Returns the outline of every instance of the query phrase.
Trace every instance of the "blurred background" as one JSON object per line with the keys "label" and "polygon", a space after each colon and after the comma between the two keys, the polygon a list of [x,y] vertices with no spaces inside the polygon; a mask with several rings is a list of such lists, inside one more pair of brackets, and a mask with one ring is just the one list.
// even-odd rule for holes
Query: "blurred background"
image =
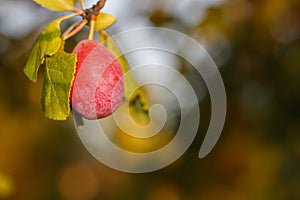
{"label": "blurred background", "polygon": [[[60,15],[42,8],[30,0],[0,0],[0,181],[0,199],[29,200],[37,199],[50,200],[160,200],[164,199],[175,200],[202,200],[226,199],[233,200],[300,199],[300,89],[300,3],[296,0],[255,0],[251,1],[241,0],[187,0],[183,1],[167,0],[162,1],[156,0],[108,0],[104,11],[117,17],[118,21],[108,32],[115,33],[132,28],[149,26],[170,28],[188,35],[196,40],[206,48],[220,69],[226,89],[228,101],[227,119],[220,139],[211,153],[202,160],[197,157],[207,126],[210,115],[210,102],[208,96],[204,96],[199,106],[201,110],[201,119],[199,132],[192,146],[181,158],[171,165],[159,171],[143,174],[129,174],[116,171],[105,166],[91,156],[81,143],[75,130],[72,118],[65,122],[57,122],[46,119],[41,111],[40,96],[42,85],[42,72],[36,84],[31,83],[22,72],[32,46],[38,35],[45,25]],[[96,1],[86,1],[87,7]]]}

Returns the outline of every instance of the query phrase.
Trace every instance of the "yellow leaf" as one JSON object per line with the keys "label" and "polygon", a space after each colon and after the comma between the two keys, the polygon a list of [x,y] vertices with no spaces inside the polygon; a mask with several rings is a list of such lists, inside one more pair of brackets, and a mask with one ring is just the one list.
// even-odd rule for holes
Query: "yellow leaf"
{"label": "yellow leaf", "polygon": [[113,16],[109,14],[105,13],[99,13],[99,15],[97,17],[95,25],[95,30],[101,31],[104,30],[108,28],[116,22],[116,17]]}
{"label": "yellow leaf", "polygon": [[42,6],[51,10],[58,11],[70,11],[74,10],[74,4],[75,4],[77,0],[34,0],[34,1]]}

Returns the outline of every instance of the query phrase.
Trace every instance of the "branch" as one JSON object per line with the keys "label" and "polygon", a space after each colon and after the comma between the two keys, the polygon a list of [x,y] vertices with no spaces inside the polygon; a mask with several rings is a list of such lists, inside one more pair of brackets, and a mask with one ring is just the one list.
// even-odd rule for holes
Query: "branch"
{"label": "branch", "polygon": [[62,39],[65,40],[66,40],[74,35],[80,31],[87,23],[87,22],[88,21],[84,20],[80,22],[76,22],[68,29],[66,31],[62,36]]}
{"label": "branch", "polygon": [[96,3],[98,4],[93,5],[92,8],[88,9],[85,9],[84,12],[83,19],[85,19],[89,21],[94,20],[96,20],[97,17],[100,12],[101,9],[105,6],[106,0],[100,0]]}
{"label": "branch", "polygon": [[83,0],[80,0],[80,6],[82,10],[85,10],[85,8]]}

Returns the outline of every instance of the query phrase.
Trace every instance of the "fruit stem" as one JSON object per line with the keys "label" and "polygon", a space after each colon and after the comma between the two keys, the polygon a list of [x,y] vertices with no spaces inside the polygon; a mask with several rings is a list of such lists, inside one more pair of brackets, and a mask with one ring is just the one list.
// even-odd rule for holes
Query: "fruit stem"
{"label": "fruit stem", "polygon": [[84,2],[83,0],[80,0],[80,4],[81,8],[83,11],[79,11],[78,9],[74,7],[73,10],[76,13],[66,16],[63,20],[69,19],[78,16],[82,16],[83,20],[82,22],[77,22],[70,26],[72,27],[68,28],[62,36],[62,40],[66,40],[74,35],[80,31],[85,25],[89,23],[90,27],[89,35],[88,38],[89,40],[93,40],[95,28],[95,23],[97,19],[98,14],[99,14],[101,9],[105,6],[106,0],[100,0],[94,5],[89,9],[85,9]]}
{"label": "fruit stem", "polygon": [[92,19],[90,22],[90,29],[89,33],[88,40],[93,40],[94,36],[95,26],[95,19]]}

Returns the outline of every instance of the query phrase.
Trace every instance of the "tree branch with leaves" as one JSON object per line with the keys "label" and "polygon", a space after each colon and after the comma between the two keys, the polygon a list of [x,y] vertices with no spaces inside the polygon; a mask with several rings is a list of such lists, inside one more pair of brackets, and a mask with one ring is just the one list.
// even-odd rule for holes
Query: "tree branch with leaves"
{"label": "tree branch with leaves", "polygon": [[[101,12],[106,3],[106,0],[100,0],[90,8],[85,8],[84,1],[80,0],[80,6],[81,10],[75,7],[77,0],[33,0],[37,3],[44,7],[54,11],[70,11],[74,13],[64,16],[53,21],[42,31],[32,49],[24,69],[25,74],[31,81],[36,82],[39,69],[43,63],[45,66],[44,80],[41,99],[42,110],[47,117],[54,120],[66,120],[69,115],[72,108],[71,95],[78,68],[81,67],[80,62],[81,57],[77,53],[86,51],[83,47],[76,53],[65,53],[64,46],[67,40],[75,35],[82,30],[86,26],[90,27],[88,35],[88,42],[82,42],[77,45],[85,43],[94,45],[97,48],[101,48],[103,44],[107,50],[107,54],[98,56],[102,58],[97,60],[98,64],[114,57],[121,69],[123,73],[129,72],[129,67],[125,58],[118,49],[116,45],[105,30],[111,26],[116,22],[116,18],[109,14]],[[149,108],[143,90],[139,89],[135,91],[132,90],[137,83],[131,75],[125,77],[125,94],[123,89],[120,90],[121,96],[124,96],[124,100],[129,102],[129,105],[136,106],[143,109],[139,109],[137,115],[142,122],[149,122],[148,110]],[[81,16],[83,20],[73,23],[62,35],[60,26],[61,22],[77,16]],[[94,37],[95,30],[100,34],[100,43],[95,44]],[[112,74],[119,70],[111,70]],[[101,118],[107,116],[101,114]],[[100,89],[105,86],[99,85]],[[116,109],[111,109],[112,112]],[[111,66],[107,66],[109,69]]]}

